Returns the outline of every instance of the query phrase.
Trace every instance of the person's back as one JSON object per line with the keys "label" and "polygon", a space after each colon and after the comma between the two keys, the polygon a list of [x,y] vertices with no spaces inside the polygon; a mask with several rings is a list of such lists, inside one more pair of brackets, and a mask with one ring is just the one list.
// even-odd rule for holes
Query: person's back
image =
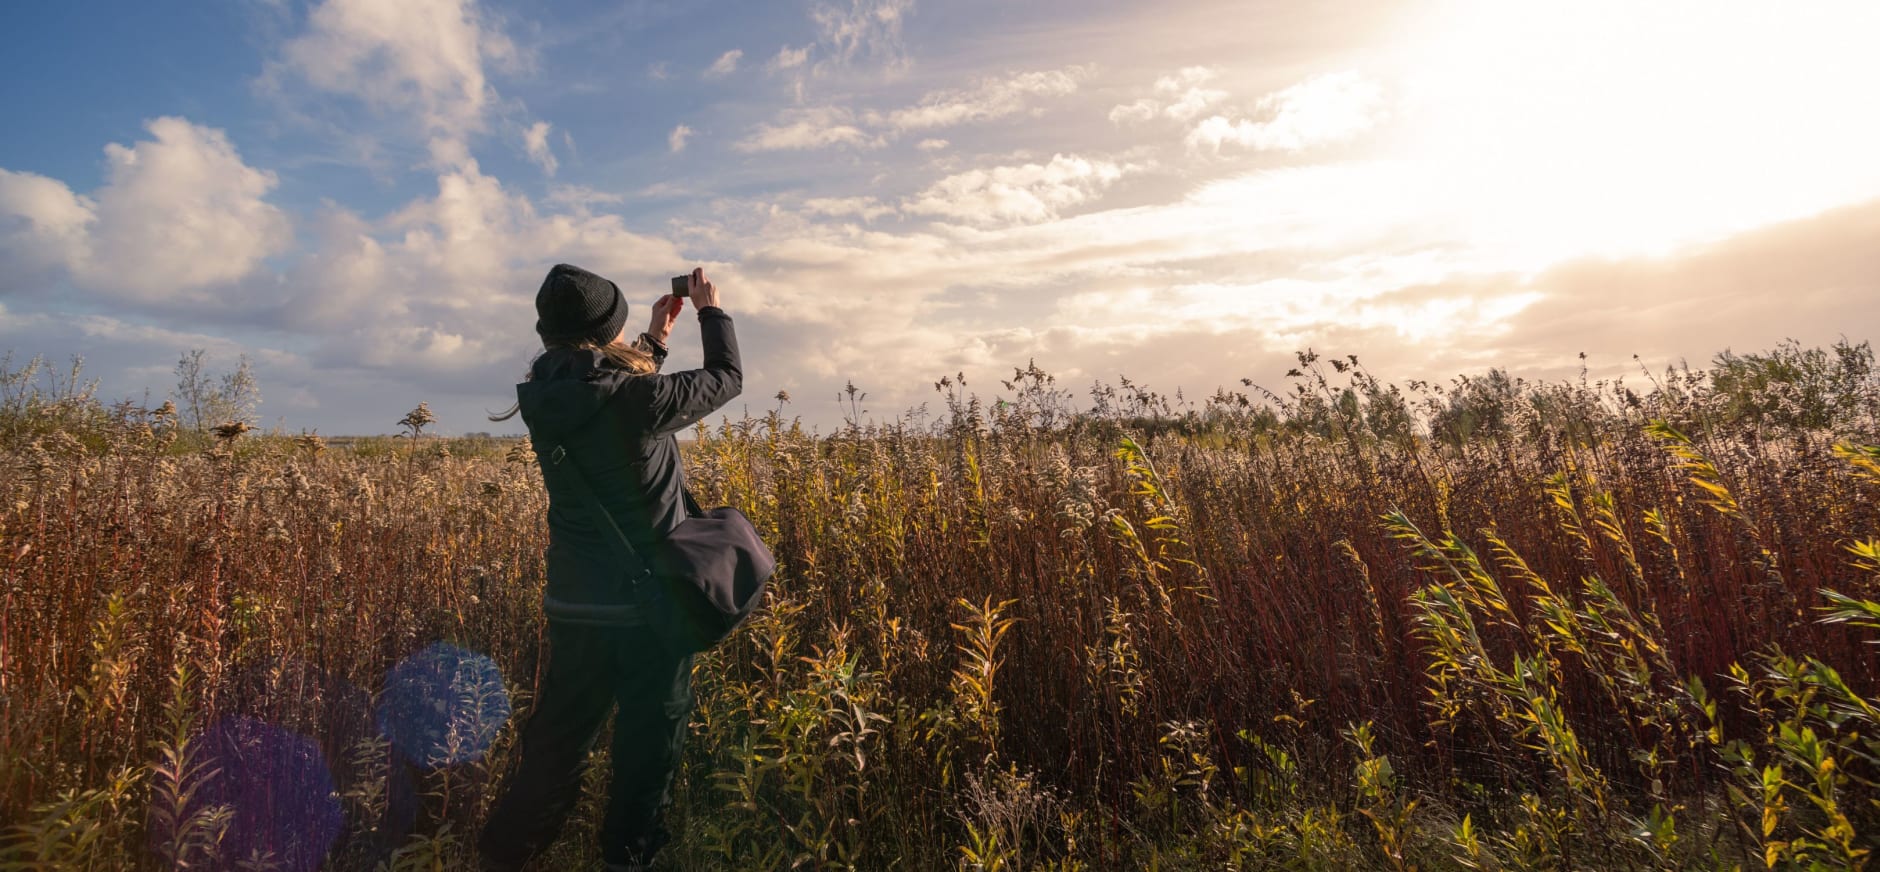
{"label": "person's back", "polygon": [[[545,352],[532,367],[530,380],[518,386],[519,410],[536,446],[559,445],[578,459],[582,476],[638,550],[649,551],[685,518],[683,471],[675,435],[736,396],[741,388],[741,372],[730,317],[715,307],[701,310],[699,317],[706,353],[705,367],[672,375],[631,373],[595,349],[558,347]],[[582,612],[571,605],[622,602],[618,579],[621,570],[608,547],[606,531],[565,477],[574,473],[541,455],[544,481],[550,497],[547,599],[544,606],[550,618],[580,619]],[[655,360],[663,360],[664,349],[654,351]]]}
{"label": "person's back", "polygon": [[[479,841],[486,868],[517,869],[551,842],[577,795],[585,756],[610,712],[618,705],[612,748],[614,772],[601,834],[603,858],[615,868],[647,864],[666,837],[657,824],[689,715],[691,657],[675,658],[659,645],[631,597],[627,573],[605,537],[612,535],[586,505],[582,485],[594,493],[640,554],[652,554],[688,514],[676,435],[739,394],[743,380],[732,321],[718,306],[717,289],[695,269],[689,288],[699,308],[705,367],[675,374],[656,372],[665,355],[665,340],[683,302],[662,296],[648,331],[630,343],[624,340],[626,303],[613,283],[578,268],[560,265],[551,270],[537,298],[538,329],[547,347],[518,389],[518,410],[536,447],[550,504],[544,609],[550,636],[550,664],[522,739],[522,761]],[[551,445],[579,463],[559,462]]]}

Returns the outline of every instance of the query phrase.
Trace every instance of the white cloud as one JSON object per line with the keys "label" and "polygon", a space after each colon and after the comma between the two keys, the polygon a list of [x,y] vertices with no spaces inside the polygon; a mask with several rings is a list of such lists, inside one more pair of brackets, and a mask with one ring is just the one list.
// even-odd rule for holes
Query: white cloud
{"label": "white cloud", "polygon": [[670,133],[668,139],[669,151],[673,153],[680,153],[686,148],[688,139],[694,131],[686,124],[678,124]]}
{"label": "white cloud", "polygon": [[[1140,373],[1127,359],[1142,350],[1140,334],[1113,323],[1108,311],[1080,313],[1073,307],[1048,316],[1058,300],[1073,292],[1133,293],[1209,283],[1237,291],[1196,291],[1196,304],[1174,311],[1165,334],[1202,343],[1183,348],[1211,364],[1196,377],[1215,379],[1236,360],[1283,359],[1295,338],[1252,328],[1230,336],[1214,328],[1223,319],[1245,326],[1269,318],[1276,329],[1306,330],[1347,314],[1367,295],[1446,273],[1411,256],[1335,259],[1355,250],[1397,251],[1415,228],[1430,189],[1382,190],[1375,209],[1353,227],[1349,201],[1401,175],[1401,168],[1352,165],[1243,174],[1161,200],[1118,208],[1092,208],[1120,180],[1141,170],[1122,159],[1059,154],[1046,161],[956,173],[899,203],[902,212],[946,218],[934,223],[869,225],[850,219],[867,201],[817,204],[832,221],[804,221],[808,208],[775,217],[766,226],[728,226],[716,242],[736,252],[726,283],[763,323],[785,325],[768,351],[789,360],[783,371],[807,379],[867,376],[885,408],[902,409],[923,399],[908,387],[963,366],[978,374],[1035,356],[1049,369]],[[874,294],[865,312],[824,305],[830,287],[867,287]],[[1150,377],[1167,378],[1174,359],[1159,356]],[[840,331],[802,331],[797,325],[840,323]]]}
{"label": "white cloud", "polygon": [[75,282],[103,296],[145,302],[208,301],[208,291],[246,277],[264,259],[284,250],[291,236],[288,218],[264,198],[278,184],[275,175],[247,166],[222,131],[198,126],[180,118],[162,117],[145,125],[153,138],[127,146],[112,143],[106,147],[106,183],[89,197],[77,196],[61,182],[34,175],[0,171],[0,248],[10,268],[31,271],[63,270]]}
{"label": "white cloud", "polygon": [[[971,88],[928,92],[917,104],[884,114],[871,111],[859,117],[845,107],[826,106],[786,110],[775,123],[761,125],[735,147],[747,151],[806,149],[837,145],[872,147],[885,143],[889,137],[908,132],[1004,118],[1028,111],[1031,98],[1063,96],[1076,92],[1080,81],[1093,73],[1093,66],[1072,66],[1057,70],[1035,71],[982,79]],[[924,151],[943,148],[946,140],[929,138],[919,144]]]}
{"label": "white cloud", "polygon": [[[296,42],[312,47],[327,30],[374,49],[277,63],[279,82],[348,96],[344,111],[313,114],[359,118],[354,96],[387,117],[411,118],[432,148],[438,186],[389,216],[334,207],[296,220],[306,248],[275,275],[239,242],[201,246],[210,261],[248,263],[244,293],[293,300],[276,323],[315,357],[307,363],[333,416],[379,402],[386,386],[436,401],[455,384],[462,409],[507,405],[507,385],[535,347],[529,299],[547,263],[571,259],[615,277],[640,306],[683,259],[674,237],[723,258],[753,385],[829,376],[867,378],[882,413],[932,397],[900,389],[963,366],[975,377],[1034,356],[1052,372],[1127,373],[1204,390],[1221,379],[1277,374],[1260,362],[1306,344],[1365,352],[1367,363],[1442,355],[1438,376],[1471,354],[1533,360],[1591,337],[1621,353],[1647,352],[1694,330],[1734,340],[1799,319],[1831,331],[1875,322],[1859,292],[1875,283],[1870,241],[1880,205],[1840,219],[1844,232],[1786,257],[1751,248],[1698,274],[1636,280],[1727,232],[1877,194],[1873,121],[1847,112],[1874,62],[1845,18],[1769,28],[1763,15],[1719,36],[1717,18],[1611,7],[1604,19],[1518,10],[1459,10],[1504,17],[1503,30],[1441,26],[1384,54],[1377,46],[1244,48],[1222,33],[1187,57],[1236,65],[1232,77],[1208,67],[1156,68],[1130,90],[1109,92],[1080,77],[1059,88],[1048,79],[1054,64],[1116,54],[1049,45],[1029,75],[979,66],[995,46],[933,60],[959,89],[896,88],[907,2],[812,0],[823,31],[803,48],[771,44],[780,101],[797,85],[833,82],[845,99],[777,115],[734,146],[744,151],[906,143],[913,148],[835,155],[804,177],[801,161],[744,161],[733,173],[626,189],[634,208],[676,213],[662,239],[635,233],[607,210],[623,196],[565,184],[532,201],[476,167],[473,133],[504,104],[488,84],[505,49],[456,65],[452,39],[373,39],[314,21]],[[92,268],[92,261],[151,247],[156,232],[196,213],[172,185],[133,223],[105,203],[118,174],[150,173],[159,136],[104,183],[76,192],[58,180],[0,170],[0,289],[30,288],[40,275],[78,287],[135,270]],[[1311,79],[1255,102],[1241,84],[1332,57],[1361,59],[1367,77]],[[264,210],[229,233],[268,227],[272,180],[228,152],[230,169],[203,175]],[[66,302],[20,295],[0,320],[13,336],[69,316]],[[1568,281],[1530,273],[1587,254],[1612,255],[1612,264]],[[86,320],[87,330],[34,341],[116,348],[113,325]],[[1614,307],[1675,285],[1677,302],[1613,322]],[[1114,124],[1168,125],[1133,150],[1090,142],[1137,135],[1103,127]],[[830,288],[867,288],[869,307],[831,306]],[[179,288],[163,300],[205,301],[225,283]],[[549,159],[575,152],[545,124],[538,139]],[[331,83],[299,68],[322,63],[357,78]],[[1011,119],[987,142],[964,125]],[[99,292],[152,300],[155,292],[117,286]],[[668,148],[688,148],[690,127],[671,129]],[[855,184],[819,191],[831,168]],[[358,17],[360,3],[308,1]],[[157,260],[169,283],[199,280]],[[1333,164],[1310,149],[1346,141]],[[425,2],[476,19],[475,5]],[[672,62],[690,76],[713,56]],[[505,114],[505,138],[533,119]],[[1274,152],[1307,152],[1272,170]],[[1183,161],[1186,147],[1225,156]],[[1812,279],[1796,278],[1794,264],[1818,266]],[[388,428],[395,413],[360,419]],[[259,174],[259,188],[226,184]]]}
{"label": "white cloud", "polygon": [[468,141],[464,138],[453,136],[433,136],[427,144],[432,166],[439,168],[459,167],[473,161]]}
{"label": "white cloud", "polygon": [[846,198],[814,198],[803,201],[802,210],[806,214],[832,217],[859,217],[866,221],[896,213],[895,207],[879,202],[875,197],[850,197]]}
{"label": "white cloud", "polygon": [[1030,97],[1059,97],[1075,93],[1081,80],[1089,77],[1094,69],[1087,66],[1073,66],[1057,70],[1024,72],[1001,78],[988,78],[967,89],[930,92],[914,106],[890,112],[885,119],[885,126],[900,131],[924,129],[997,119],[1025,112]]}
{"label": "white cloud", "polygon": [[1184,93],[1194,87],[1214,79],[1218,76],[1218,69],[1202,66],[1189,66],[1181,69],[1176,72],[1159,78],[1154,86],[1156,91],[1171,95]]}
{"label": "white cloud", "polygon": [[317,357],[326,366],[370,369],[407,368],[442,375],[469,373],[487,379],[492,363],[525,358],[533,336],[532,292],[549,264],[574,262],[614,279],[634,301],[653,299],[672,265],[685,262],[669,241],[629,231],[619,216],[587,212],[588,197],[565,197],[560,201],[582,200],[571,212],[543,211],[472,163],[438,174],[436,195],[415,200],[380,221],[369,221],[342,209],[332,209],[318,221],[315,251],[286,275],[286,284],[295,291],[284,321],[325,338]]}
{"label": "white cloud", "polygon": [[[161,399],[179,353],[186,349],[203,349],[212,370],[233,365],[239,356],[247,353],[265,378],[277,370],[305,370],[306,360],[295,353],[278,349],[249,347],[224,336],[188,330],[179,330],[110,315],[82,314],[15,313],[0,305],[0,340],[52,347],[85,348],[85,374],[108,374],[114,369],[142,378],[136,380],[153,389],[153,403]],[[264,381],[264,388],[271,388],[276,382]]]}
{"label": "white cloud", "polygon": [[1179,121],[1187,121],[1199,115],[1213,105],[1230,96],[1225,91],[1195,87],[1182,93],[1180,97],[1162,108],[1161,113],[1166,117]]}
{"label": "white cloud", "polygon": [[385,244],[377,238],[369,221],[331,204],[307,223],[313,247],[288,273],[287,281],[292,290],[286,305],[287,320],[296,330],[317,333],[354,326],[376,296],[383,292],[389,300],[402,297],[409,290],[389,288],[384,284],[393,271]]}
{"label": "white cloud", "polygon": [[1010,223],[1033,223],[1058,217],[1058,210],[1090,201],[1122,176],[1125,170],[1114,163],[1058,154],[1047,164],[1035,163],[959,173],[940,180],[903,205],[909,212],[940,216],[982,226]]}
{"label": "white cloud", "polygon": [[0,262],[6,267],[0,271],[0,291],[34,291],[38,285],[55,279],[59,272],[84,261],[88,253],[90,228],[96,221],[94,200],[74,194],[63,182],[30,173],[18,173],[0,169]]}
{"label": "white cloud", "polygon": [[907,63],[902,35],[903,22],[914,6],[914,0],[849,0],[846,5],[837,0],[817,3],[811,10],[811,17],[818,27],[819,43],[827,47],[826,55],[831,63],[848,64],[859,58],[878,60],[891,69],[903,68]]}
{"label": "white cloud", "polygon": [[809,47],[793,48],[787,45],[782,47],[770,64],[773,69],[782,70],[797,68],[803,65],[807,60],[809,52]]}
{"label": "white cloud", "polygon": [[281,60],[271,63],[264,80],[278,86],[283,75],[291,75],[322,91],[351,96],[384,113],[416,115],[429,136],[460,138],[480,128],[494,93],[486,78],[484,62],[510,63],[518,58],[514,45],[503,33],[486,25],[473,0],[410,0],[388,3],[377,0],[323,0],[308,13],[308,30],[284,44]]}
{"label": "white cloud", "polygon": [[760,124],[750,135],[734,144],[736,150],[749,152],[810,149],[835,145],[845,145],[864,148],[879,146],[882,140],[855,126],[853,115],[846,110],[834,107],[814,107],[784,112],[778,124]]}
{"label": "white cloud", "polygon": [[727,76],[736,71],[744,52],[740,49],[733,49],[724,53],[708,67],[704,73],[705,78],[721,78]]}
{"label": "white cloud", "polygon": [[1238,145],[1262,151],[1295,151],[1348,140],[1372,128],[1378,120],[1383,101],[1380,86],[1358,74],[1350,71],[1318,76],[1261,98],[1255,111],[1267,120],[1233,119],[1217,114],[1194,126],[1187,139],[1190,146],[1219,150],[1225,145]]}
{"label": "white cloud", "polygon": [[550,189],[546,199],[551,204],[577,210],[586,210],[598,205],[608,205],[622,203],[626,198],[620,194],[600,191],[586,186],[570,185],[554,185]]}
{"label": "white cloud", "polygon": [[523,133],[528,156],[550,177],[554,176],[558,167],[558,162],[548,142],[551,125],[544,121],[537,121]]}
{"label": "white cloud", "polygon": [[1218,71],[1210,67],[1192,66],[1159,78],[1154,85],[1155,92],[1167,96],[1167,101],[1153,97],[1144,97],[1129,103],[1114,106],[1107,116],[1115,124],[1141,123],[1152,120],[1159,116],[1181,121],[1187,121],[1199,115],[1209,107],[1228,97],[1228,92],[1201,87],[1205,83],[1217,77]]}
{"label": "white cloud", "polygon": [[660,181],[646,186],[635,192],[635,196],[648,199],[667,199],[693,196],[696,192],[690,186],[669,181]]}
{"label": "white cloud", "polygon": [[1076,292],[1060,298],[1055,308],[1058,318],[1082,326],[1088,336],[1135,343],[1173,334],[1198,333],[1264,337],[1278,347],[1290,337],[1310,336],[1335,322],[1343,330],[1371,331],[1418,343],[1466,336],[1478,342],[1507,327],[1507,320],[1539,299],[1533,291],[1513,289],[1489,294],[1470,287],[1427,299],[1392,299],[1397,295],[1364,290],[1361,272],[1333,269],[1323,278],[1284,276],[1240,281],[1160,282]]}
{"label": "white cloud", "polygon": [[1119,104],[1112,108],[1108,115],[1110,121],[1117,124],[1146,122],[1155,118],[1161,110],[1161,103],[1153,98],[1142,98],[1127,104]]}

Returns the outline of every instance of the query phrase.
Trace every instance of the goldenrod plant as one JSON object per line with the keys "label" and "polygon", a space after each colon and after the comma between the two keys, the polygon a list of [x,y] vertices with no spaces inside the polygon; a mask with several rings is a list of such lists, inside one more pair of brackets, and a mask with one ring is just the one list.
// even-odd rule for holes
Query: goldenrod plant
{"label": "goldenrod plant", "polygon": [[[1076,395],[1034,363],[981,397],[958,373],[937,381],[935,408],[872,421],[860,387],[845,396],[845,425],[825,435],[795,417],[787,393],[759,416],[702,424],[685,436],[686,477],[703,501],[746,511],[780,560],[764,611],[695,666],[695,705],[661,869],[1038,870],[1794,870],[1871,868],[1880,830],[1880,389],[1870,366],[1811,367],[1807,349],[1786,348],[1647,377],[1535,383],[1500,373],[1388,386],[1348,356],[1305,352],[1283,386],[1243,380],[1203,398],[1162,394],[1126,378]],[[474,869],[472,847],[542,677],[543,494],[527,440],[433,436],[427,405],[399,439],[185,426],[176,404],[104,403],[80,368],[0,362],[0,869]],[[573,816],[542,868],[592,868],[606,766],[603,735]],[[401,665],[440,645],[462,653],[440,690],[412,699]],[[379,711],[422,713],[430,743],[413,746]],[[1866,345],[1842,344],[1833,359],[1871,362]]]}

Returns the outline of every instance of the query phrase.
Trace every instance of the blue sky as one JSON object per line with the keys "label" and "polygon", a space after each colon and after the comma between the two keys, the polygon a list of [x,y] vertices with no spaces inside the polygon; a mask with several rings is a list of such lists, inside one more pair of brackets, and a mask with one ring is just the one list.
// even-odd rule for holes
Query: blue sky
{"label": "blue sky", "polygon": [[[852,379],[884,418],[933,399],[932,381],[959,371],[985,391],[1032,359],[1074,390],[1119,375],[1197,397],[1246,377],[1277,385],[1295,348],[1358,356],[1383,377],[1437,377],[1501,366],[1536,377],[1576,371],[1583,350],[1602,374],[1780,342],[1873,338],[1880,296],[1880,121],[1866,110],[1880,16],[1870,4],[1508,4],[1457,2],[1031,2],[856,0],[750,3],[207,0],[188,4],[8,4],[0,20],[0,266],[0,344],[18,356],[83,357],[107,395],[163,397],[184,349],[208,348],[214,368],[251,355],[264,393],[261,424],[333,434],[389,431],[405,409],[427,400],[447,432],[516,429],[487,423],[536,349],[531,296],[547,265],[574,261],[615,278],[644,313],[668,274],[701,264],[723,285],[747,352],[746,395],[728,411],[767,411],[788,390],[791,411],[824,428],[841,420],[835,392]],[[689,318],[675,332],[675,367],[698,361]]]}

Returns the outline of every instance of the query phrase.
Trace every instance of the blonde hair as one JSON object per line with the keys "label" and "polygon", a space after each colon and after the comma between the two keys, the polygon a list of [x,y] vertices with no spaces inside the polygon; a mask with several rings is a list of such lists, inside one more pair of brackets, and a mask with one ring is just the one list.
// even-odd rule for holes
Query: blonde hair
{"label": "blonde hair", "polygon": [[[608,362],[634,376],[651,374],[657,371],[658,364],[644,333],[626,342],[623,337],[617,337],[612,341],[603,345],[588,340],[560,341],[545,342],[544,354],[553,349],[593,350],[599,352]],[[519,413],[519,402],[502,413],[488,416],[490,421],[507,421]],[[525,382],[533,377],[533,361],[530,370],[524,377]]]}

